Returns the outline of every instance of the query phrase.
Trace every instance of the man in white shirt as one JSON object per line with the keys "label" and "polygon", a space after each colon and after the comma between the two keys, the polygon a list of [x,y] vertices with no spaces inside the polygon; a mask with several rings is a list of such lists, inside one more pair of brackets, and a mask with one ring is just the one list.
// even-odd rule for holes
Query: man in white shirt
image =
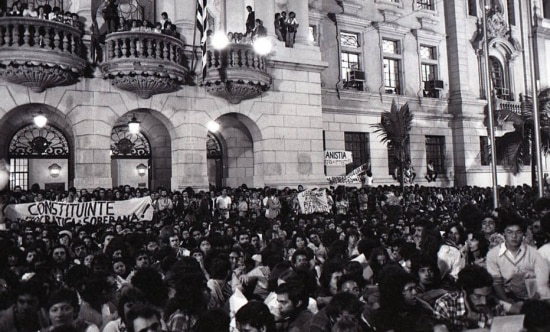
{"label": "man in white shirt", "polygon": [[229,217],[229,213],[231,206],[232,202],[230,197],[227,194],[227,189],[223,188],[221,194],[216,200],[216,202],[215,206],[218,211],[223,218],[228,219]]}

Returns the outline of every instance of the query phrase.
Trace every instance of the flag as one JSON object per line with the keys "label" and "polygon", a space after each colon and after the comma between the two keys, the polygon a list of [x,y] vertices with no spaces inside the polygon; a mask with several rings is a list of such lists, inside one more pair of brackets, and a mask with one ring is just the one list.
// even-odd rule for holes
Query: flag
{"label": "flag", "polygon": [[197,11],[196,16],[197,22],[197,26],[200,33],[200,37],[202,54],[202,74],[204,79],[206,75],[207,53],[207,41],[208,21],[207,4],[207,0],[197,0]]}

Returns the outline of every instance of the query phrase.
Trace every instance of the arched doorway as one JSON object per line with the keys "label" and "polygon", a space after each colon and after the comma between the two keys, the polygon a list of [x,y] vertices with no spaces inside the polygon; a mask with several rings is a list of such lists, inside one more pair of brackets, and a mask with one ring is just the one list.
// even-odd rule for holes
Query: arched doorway
{"label": "arched doorway", "polygon": [[72,169],[69,163],[71,152],[68,140],[62,131],[51,125],[46,125],[40,128],[32,124],[20,128],[12,137],[9,145],[8,156],[10,167],[9,187],[11,191],[15,186],[19,186],[24,190],[31,189],[32,184],[37,184],[46,191],[55,190],[66,190],[72,178]]}
{"label": "arched doorway", "polygon": [[207,154],[208,180],[209,184],[214,185],[218,188],[221,188],[223,185],[223,155],[222,146],[220,141],[213,133],[209,132],[207,138],[206,146],[207,150]]}
{"label": "arched doorway", "polygon": [[138,188],[150,188],[152,172],[150,172],[151,166],[151,145],[148,139],[141,133],[134,134],[129,131],[128,125],[120,125],[113,128],[111,136],[111,175],[113,182],[113,187],[124,185],[128,185]]}
{"label": "arched doorway", "polygon": [[[213,179],[224,186],[237,187],[243,184],[249,186],[263,186],[263,182],[260,178],[263,173],[261,150],[261,133],[256,123],[246,115],[235,113],[227,113],[214,120],[219,126],[218,130],[214,132],[209,132],[207,138],[207,150],[209,155],[211,147],[213,151],[220,151],[215,159],[208,156],[208,170],[207,168],[209,182],[213,184]],[[222,179],[218,180],[221,174]]]}

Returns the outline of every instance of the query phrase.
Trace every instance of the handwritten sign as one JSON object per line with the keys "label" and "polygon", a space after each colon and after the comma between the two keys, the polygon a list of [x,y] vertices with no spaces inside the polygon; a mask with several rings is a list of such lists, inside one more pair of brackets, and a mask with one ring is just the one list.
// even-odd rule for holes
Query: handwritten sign
{"label": "handwritten sign", "polygon": [[30,221],[48,223],[54,222],[61,226],[67,223],[82,224],[93,224],[110,223],[124,220],[129,221],[152,220],[154,210],[152,206],[150,197],[144,197],[121,201],[98,201],[69,203],[50,201],[45,201],[22,204],[12,204],[7,206],[4,212],[7,219],[14,221]]}
{"label": "handwritten sign", "polygon": [[367,171],[369,167],[369,163],[365,163],[355,169],[346,175],[339,176],[335,176],[327,177],[329,184],[334,185],[358,184],[362,184],[361,175]]}
{"label": "handwritten sign", "polygon": [[331,207],[328,203],[326,192],[323,188],[320,190],[307,190],[303,191],[298,194],[298,199],[301,211],[301,213],[306,214],[329,212],[331,211]]}
{"label": "handwritten sign", "polygon": [[347,164],[351,163],[353,160],[352,156],[352,152],[348,151],[337,151],[327,150],[324,152],[325,156],[325,165],[328,166],[344,166]]}

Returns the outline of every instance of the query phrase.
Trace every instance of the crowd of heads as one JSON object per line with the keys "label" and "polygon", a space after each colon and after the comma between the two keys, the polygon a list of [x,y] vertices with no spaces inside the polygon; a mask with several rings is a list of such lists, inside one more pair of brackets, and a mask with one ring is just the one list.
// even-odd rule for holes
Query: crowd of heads
{"label": "crowd of heads", "polygon": [[[469,187],[445,188],[410,186],[403,192],[396,186],[352,188],[339,187],[327,189],[327,201],[331,208],[330,212],[305,215],[301,213],[300,194],[305,188],[249,188],[245,186],[197,191],[189,187],[181,191],[139,189],[129,186],[61,191],[44,191],[37,184],[26,191],[18,187],[2,195],[2,205],[48,200],[64,202],[115,201],[149,196],[154,210],[153,220],[120,220],[104,224],[59,224],[5,220],[5,230],[0,232],[0,299],[0,331],[7,322],[7,315],[36,329],[51,328],[59,325],[96,326],[106,332],[116,325],[139,331],[142,323],[154,330],[187,331],[191,328],[202,331],[228,331],[229,326],[245,331],[255,329],[267,331],[318,328],[322,331],[370,331],[374,330],[423,331],[443,323],[452,331],[482,323],[506,312],[529,312],[546,308],[525,298],[503,305],[493,290],[497,281],[487,263],[489,251],[504,243],[512,246],[520,242],[537,249],[550,241],[549,199],[536,199],[536,193],[529,186],[500,188],[500,208],[493,210],[490,188]],[[459,319],[444,314],[459,296],[465,296],[469,314]],[[461,260],[453,262],[456,249]],[[525,324],[538,324],[534,318]]]}
{"label": "crowd of heads", "polygon": [[69,11],[63,11],[63,9],[57,6],[52,7],[50,4],[47,4],[36,6],[34,1],[25,2],[19,1],[14,1],[10,9],[6,10],[0,6],[0,16],[21,17],[31,17],[68,24],[81,29],[82,27],[78,13],[72,13]]}

